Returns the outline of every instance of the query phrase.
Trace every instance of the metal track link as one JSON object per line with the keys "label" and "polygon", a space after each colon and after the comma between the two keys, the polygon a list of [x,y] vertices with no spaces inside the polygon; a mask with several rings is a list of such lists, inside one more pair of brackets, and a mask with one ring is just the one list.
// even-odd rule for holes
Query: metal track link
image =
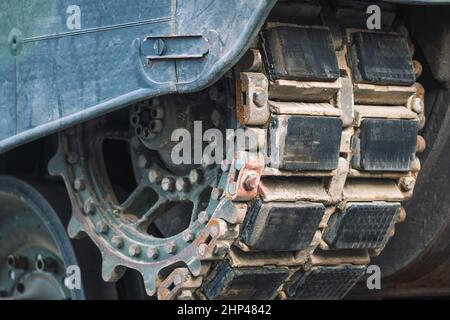
{"label": "metal track link", "polygon": [[[353,44],[351,39],[344,47],[334,51],[330,31],[323,27],[300,27],[269,24],[262,35],[263,54],[255,48],[249,53],[254,60],[249,72],[241,72],[237,80],[237,114],[239,123],[259,137],[259,148],[264,154],[264,167],[253,188],[254,194],[248,198],[247,179],[253,175],[243,164],[238,164],[237,192],[226,194],[230,199],[247,201],[249,209],[244,222],[239,225],[240,234],[230,246],[230,251],[224,260],[213,264],[202,285],[194,294],[197,298],[218,299],[341,299],[365,272],[371,255],[379,254],[394,232],[395,224],[404,220],[406,214],[399,204],[411,196],[420,163],[414,154],[424,149],[424,139],[417,135],[419,128],[423,127],[423,87],[415,82],[409,49],[404,38],[394,33],[386,35],[351,29],[348,37],[358,36],[359,45],[367,56],[364,38],[370,38],[370,45],[379,44],[388,39],[399,53],[394,57],[399,61],[384,61],[384,66],[395,70],[394,74],[376,74],[382,65],[372,65],[376,60],[369,57],[350,57]],[[364,79],[363,75],[351,65],[353,58],[365,64],[359,69],[375,70],[374,81]],[[303,57],[309,62],[319,60],[310,71],[301,61]],[[321,45],[306,41],[302,36],[320,40]],[[302,47],[296,47],[304,39]],[[324,69],[317,73],[317,67]]]}

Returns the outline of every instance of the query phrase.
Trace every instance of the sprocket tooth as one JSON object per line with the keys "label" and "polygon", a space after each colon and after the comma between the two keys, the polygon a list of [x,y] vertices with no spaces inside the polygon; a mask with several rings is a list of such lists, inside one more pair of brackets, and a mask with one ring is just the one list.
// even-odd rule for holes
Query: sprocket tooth
{"label": "sprocket tooth", "polygon": [[109,282],[114,282],[120,279],[124,274],[126,270],[126,268],[115,263],[116,262],[109,261],[108,262],[103,255],[102,270],[102,277],[104,281]]}
{"label": "sprocket tooth", "polygon": [[142,274],[146,292],[148,296],[155,296],[157,292],[156,285],[156,280],[155,275],[150,272],[146,273],[145,273],[141,271],[141,275]]}
{"label": "sprocket tooth", "polygon": [[86,233],[83,226],[77,219],[72,216],[69,222],[67,229],[69,237],[73,239],[80,239],[86,236]]}
{"label": "sprocket tooth", "polygon": [[62,145],[61,140],[58,145],[58,149],[54,156],[51,158],[48,164],[48,171],[50,175],[55,176],[63,176],[64,174],[64,153],[62,149]]}

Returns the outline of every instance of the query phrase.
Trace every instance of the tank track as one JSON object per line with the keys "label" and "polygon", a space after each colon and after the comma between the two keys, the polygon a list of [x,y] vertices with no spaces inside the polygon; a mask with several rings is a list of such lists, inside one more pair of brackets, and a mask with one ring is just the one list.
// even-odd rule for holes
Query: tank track
{"label": "tank track", "polygon": [[[334,28],[273,23],[268,23],[262,32],[259,43],[251,49],[236,70],[236,108],[238,123],[257,137],[260,154],[255,158],[245,151],[236,152],[231,164],[223,163],[221,178],[212,192],[210,206],[197,217],[191,237],[182,237],[187,244],[164,264],[151,261],[159,252],[141,245],[139,249],[150,261],[135,261],[137,246],[132,242],[121,240],[94,218],[97,201],[88,180],[78,177],[83,175],[81,163],[86,155],[74,154],[71,150],[73,132],[64,133],[61,138],[60,150],[50,165],[51,171],[64,177],[75,208],[69,232],[73,237],[82,231],[90,235],[101,249],[104,261],[104,279],[115,280],[120,276],[120,265],[141,270],[149,294],[157,294],[159,299],[341,299],[364,274],[372,256],[378,255],[394,233],[395,225],[406,218],[401,202],[411,197],[420,164],[415,154],[424,150],[425,142],[417,133],[424,125],[424,88],[414,80],[420,73],[420,63],[412,60],[412,47],[403,34],[391,32],[374,32],[358,29],[349,29],[336,41]],[[116,256],[128,256],[129,260],[110,262]],[[181,262],[184,266],[168,268]]]}

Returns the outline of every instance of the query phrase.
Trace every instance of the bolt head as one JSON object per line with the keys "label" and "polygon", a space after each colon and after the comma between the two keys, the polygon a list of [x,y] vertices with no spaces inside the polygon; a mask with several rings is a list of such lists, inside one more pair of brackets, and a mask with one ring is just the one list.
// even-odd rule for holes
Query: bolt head
{"label": "bolt head", "polygon": [[178,177],[176,181],[176,190],[180,192],[185,192],[189,190],[190,184],[189,180],[188,179],[183,177]]}
{"label": "bolt head", "polygon": [[183,240],[187,242],[192,242],[195,238],[195,234],[190,230],[186,230],[183,234]]}
{"label": "bolt head", "polygon": [[221,196],[223,191],[222,190],[217,188],[213,188],[211,192],[211,199],[217,201],[220,199],[220,195]]}
{"label": "bolt head", "polygon": [[147,250],[147,256],[152,259],[157,259],[159,256],[159,250],[155,247],[149,247]]}
{"label": "bolt head", "polygon": [[200,183],[202,179],[203,175],[202,171],[201,171],[197,169],[192,169],[189,174],[189,181],[193,184]]}
{"label": "bolt head", "polygon": [[173,191],[174,187],[174,182],[172,178],[166,177],[161,181],[161,187],[164,191],[168,192]]}
{"label": "bolt head", "polygon": [[122,237],[118,236],[113,236],[111,242],[112,240],[112,243],[115,247],[119,249],[123,248],[124,244],[124,241]]}
{"label": "bolt head", "polygon": [[202,224],[204,224],[208,222],[210,217],[209,218],[209,214],[205,211],[201,211],[198,216],[198,221]]}
{"label": "bolt head", "polygon": [[100,234],[106,234],[108,232],[109,228],[109,227],[105,222],[101,221],[99,221],[96,225],[96,232]]}
{"label": "bolt head", "polygon": [[159,170],[151,169],[148,174],[149,181],[152,183],[160,183],[162,179],[162,174]]}
{"label": "bolt head", "polygon": [[96,212],[96,208],[94,204],[91,200],[87,200],[84,204],[83,209],[85,214],[91,214],[91,215],[95,213]]}
{"label": "bolt head", "polygon": [[77,191],[81,191],[85,189],[86,185],[85,186],[85,181],[83,179],[77,178],[76,178],[74,182],[74,189]]}
{"label": "bolt head", "polygon": [[201,243],[197,249],[198,254],[203,257],[204,256],[205,256],[208,246],[207,244],[203,243],[202,244]]}
{"label": "bolt head", "polygon": [[131,244],[129,247],[129,255],[134,257],[138,257],[141,253],[141,247],[139,245],[135,244]]}
{"label": "bolt head", "polygon": [[173,242],[170,242],[166,244],[165,247],[167,253],[172,254],[176,253],[177,249],[177,245]]}

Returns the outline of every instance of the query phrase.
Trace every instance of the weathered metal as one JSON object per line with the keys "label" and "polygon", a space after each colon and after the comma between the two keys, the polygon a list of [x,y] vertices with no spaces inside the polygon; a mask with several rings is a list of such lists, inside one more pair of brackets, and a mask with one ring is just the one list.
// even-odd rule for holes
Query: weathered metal
{"label": "weathered metal", "polygon": [[132,3],[112,0],[103,1],[101,7],[96,1],[80,0],[75,7],[69,0],[36,0],[24,6],[17,2],[3,1],[0,5],[0,58],[0,153],[19,145],[87,120],[137,101],[165,94],[197,91],[213,83],[235,64],[246,51],[276,0],[195,1],[165,0],[136,1]]}

